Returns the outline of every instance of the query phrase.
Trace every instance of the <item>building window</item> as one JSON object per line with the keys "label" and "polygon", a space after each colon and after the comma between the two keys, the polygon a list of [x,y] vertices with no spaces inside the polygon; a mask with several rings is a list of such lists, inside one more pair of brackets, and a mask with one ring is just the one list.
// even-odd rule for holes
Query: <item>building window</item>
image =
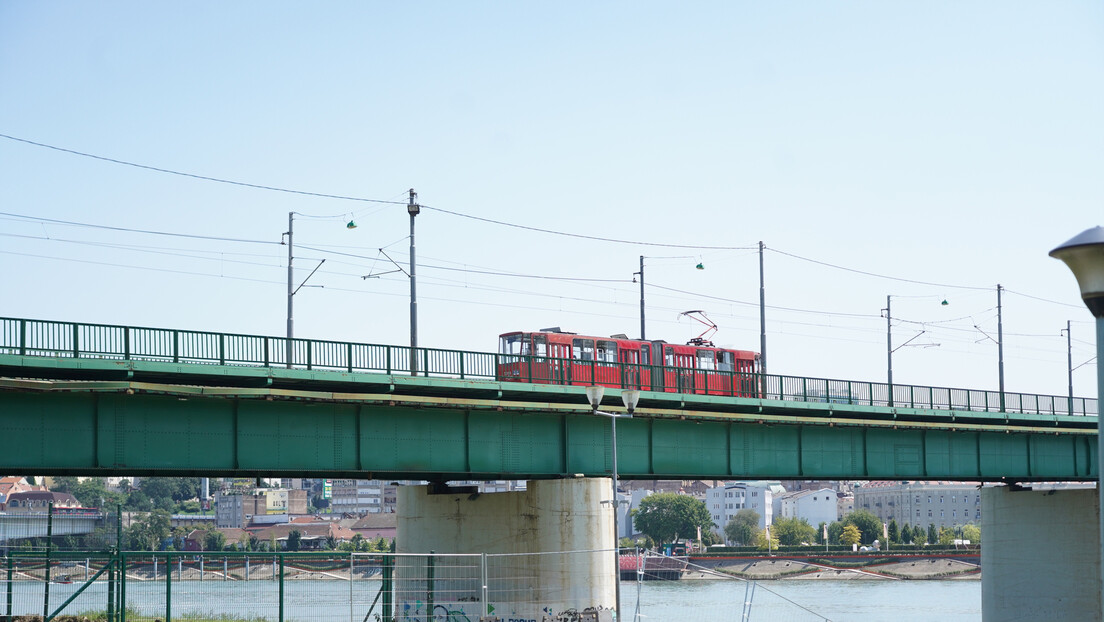
{"label": "building window", "polygon": [[943,518],[944,516],[944,510],[941,509],[940,512],[940,517]]}
{"label": "building window", "polygon": [[933,516],[932,511],[930,508],[928,511],[928,517],[931,518]]}
{"label": "building window", "polygon": [[916,516],[919,518],[921,514],[921,512],[919,508],[917,508],[916,511]]}

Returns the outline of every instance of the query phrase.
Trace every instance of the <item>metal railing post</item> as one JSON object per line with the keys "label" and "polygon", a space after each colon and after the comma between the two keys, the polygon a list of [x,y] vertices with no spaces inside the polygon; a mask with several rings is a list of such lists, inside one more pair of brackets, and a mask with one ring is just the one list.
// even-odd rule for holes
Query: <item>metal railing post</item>
{"label": "metal railing post", "polygon": [[346,343],[347,368],[348,373],[352,373],[353,369],[353,348],[352,343]]}
{"label": "metal railing post", "polygon": [[73,358],[79,358],[79,325],[74,323],[72,326],[73,352]]}
{"label": "metal railing post", "polygon": [[130,328],[125,326],[123,330],[124,344],[124,360],[130,360]]}
{"label": "metal railing post", "polygon": [[50,578],[51,560],[52,534],[53,502],[49,502],[47,510],[47,535],[45,554],[44,583],[44,588],[43,619],[45,620],[49,615]]}
{"label": "metal railing post", "polygon": [[9,552],[7,559],[7,567],[6,614],[8,620],[12,619],[13,605],[13,590],[14,568],[14,559],[11,557]]}
{"label": "metal railing post", "polygon": [[394,559],[393,554],[384,553],[382,561],[382,581],[383,599],[382,606],[383,620],[390,621],[392,618],[393,602],[393,569]]}
{"label": "metal railing post", "polygon": [[19,330],[19,352],[21,356],[26,354],[26,319],[20,319],[19,322],[20,329]]}
{"label": "metal railing post", "polygon": [[285,563],[285,558],[283,554],[279,554],[279,576],[278,574],[279,607],[278,622],[284,622],[285,618],[285,587],[284,583]]}
{"label": "metal railing post", "polygon": [[172,350],[173,354],[173,362],[178,364],[179,360],[179,330],[172,330],[173,338]]}
{"label": "metal railing post", "polygon": [[432,549],[427,559],[427,587],[426,600],[427,604],[426,611],[426,622],[430,622],[433,620],[434,604],[435,579],[434,556],[434,552]]}
{"label": "metal railing post", "polygon": [[108,570],[108,582],[107,605],[107,618],[108,622],[115,622],[115,596],[117,587],[116,584],[116,563],[118,556],[118,550],[107,562]]}
{"label": "metal railing post", "polygon": [[219,365],[225,365],[225,334],[219,334],[218,345],[218,359]]}
{"label": "metal railing post", "polygon": [[481,553],[481,614],[480,619],[490,614],[488,595],[488,573],[487,554],[485,553]]}
{"label": "metal railing post", "polygon": [[166,592],[165,601],[165,622],[171,622],[171,590],[172,582],[171,578],[172,572],[171,565],[172,557],[169,553],[166,557],[166,579],[165,588]]}

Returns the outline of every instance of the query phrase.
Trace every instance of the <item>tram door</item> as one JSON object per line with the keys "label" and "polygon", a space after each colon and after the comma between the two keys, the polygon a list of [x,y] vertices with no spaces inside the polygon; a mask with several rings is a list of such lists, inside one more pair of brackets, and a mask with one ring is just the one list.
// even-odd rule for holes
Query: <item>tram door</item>
{"label": "tram door", "polygon": [[570,345],[561,343],[548,343],[549,361],[549,382],[552,384],[569,384],[571,379],[570,373],[572,362],[571,358],[572,354]]}
{"label": "tram door", "polygon": [[[621,371],[621,386],[624,388],[642,388],[641,378],[640,357],[640,351],[629,347],[624,347],[619,350],[619,360]],[[647,344],[643,347],[647,348]]]}

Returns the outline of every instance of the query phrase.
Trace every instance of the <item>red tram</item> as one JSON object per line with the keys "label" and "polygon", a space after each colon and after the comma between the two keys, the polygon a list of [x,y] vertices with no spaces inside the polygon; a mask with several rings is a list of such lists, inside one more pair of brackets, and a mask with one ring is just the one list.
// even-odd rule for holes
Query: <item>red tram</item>
{"label": "red tram", "polygon": [[616,335],[606,338],[580,335],[562,331],[558,328],[550,328],[535,332],[509,332],[499,336],[499,361],[496,372],[498,381],[509,381],[586,386],[594,385],[655,391],[751,397],[760,397],[758,376],[759,354],[755,352],[714,347],[710,342],[697,339],[686,345],[671,344],[664,341],[633,340],[624,335]]}

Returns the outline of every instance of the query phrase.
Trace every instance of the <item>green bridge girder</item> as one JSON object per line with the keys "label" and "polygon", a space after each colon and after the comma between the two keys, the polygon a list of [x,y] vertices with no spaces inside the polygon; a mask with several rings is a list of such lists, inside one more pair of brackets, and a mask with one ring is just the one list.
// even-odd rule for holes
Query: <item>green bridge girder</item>
{"label": "green bridge girder", "polygon": [[[436,480],[527,479],[611,474],[610,419],[590,412],[582,387],[291,369],[0,355],[0,473],[123,475],[295,476]],[[644,392],[634,418],[618,421],[618,472],[622,479],[855,479],[991,481],[1087,481],[1097,479],[1096,417],[914,409]],[[610,390],[603,410],[623,412],[616,390]]]}

